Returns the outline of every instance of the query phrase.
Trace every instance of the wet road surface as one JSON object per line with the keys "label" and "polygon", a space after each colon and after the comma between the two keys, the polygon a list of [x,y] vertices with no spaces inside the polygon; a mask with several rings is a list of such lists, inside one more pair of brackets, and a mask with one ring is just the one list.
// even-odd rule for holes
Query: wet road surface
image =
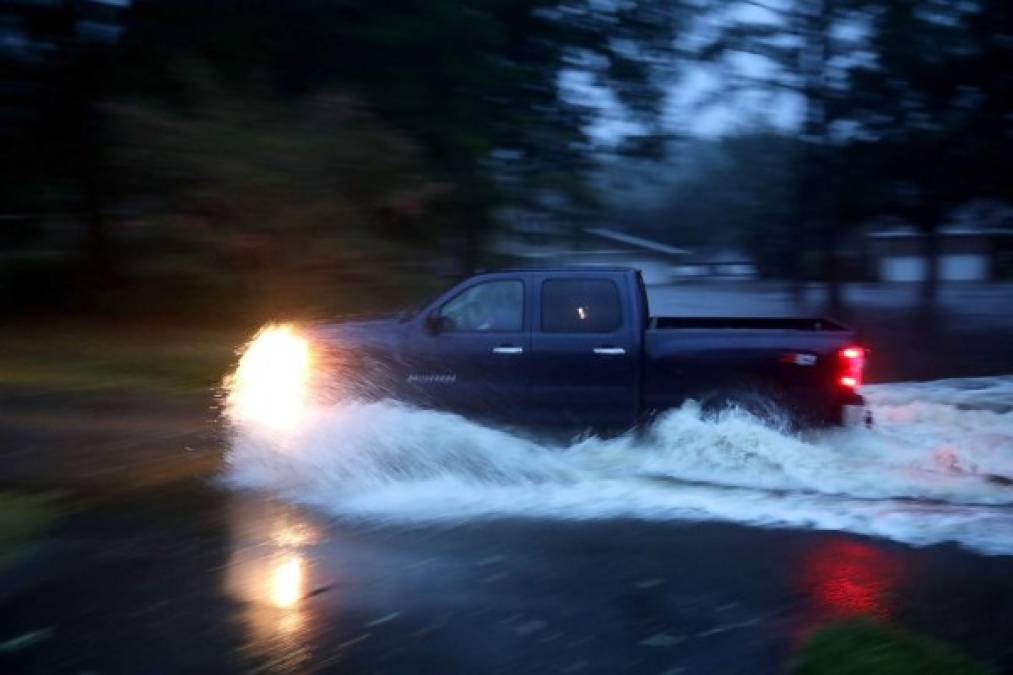
{"label": "wet road surface", "polygon": [[575,673],[779,673],[804,635],[829,619],[867,614],[944,639],[1005,671],[1013,667],[1013,648],[1006,629],[1013,621],[1013,557],[976,555],[949,545],[918,548],[843,533],[756,529],[717,523],[649,523],[625,520],[580,523],[490,520],[449,527],[354,526],[254,494],[229,492],[202,482],[134,498],[116,499],[66,520],[50,544],[18,568],[16,581],[0,595],[0,636],[42,632],[38,646],[0,657],[7,673],[345,672],[349,673],[544,672]]}

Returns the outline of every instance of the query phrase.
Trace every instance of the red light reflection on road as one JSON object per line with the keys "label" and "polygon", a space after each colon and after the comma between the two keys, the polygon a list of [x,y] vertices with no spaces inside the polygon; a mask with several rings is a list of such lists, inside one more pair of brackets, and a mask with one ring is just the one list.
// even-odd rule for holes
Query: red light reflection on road
{"label": "red light reflection on road", "polygon": [[890,619],[902,570],[898,560],[883,550],[854,540],[840,538],[825,541],[806,558],[803,565],[803,582],[817,615],[812,618],[816,621],[860,616],[869,616],[884,620]]}

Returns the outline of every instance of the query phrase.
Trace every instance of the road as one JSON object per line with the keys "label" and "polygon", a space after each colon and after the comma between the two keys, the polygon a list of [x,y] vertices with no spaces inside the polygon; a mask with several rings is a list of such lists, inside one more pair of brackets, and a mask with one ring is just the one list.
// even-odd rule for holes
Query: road
{"label": "road", "polygon": [[[921,372],[974,379],[872,387],[881,422],[879,429],[788,436],[736,416],[709,422],[690,409],[671,415],[647,438],[548,444],[479,427],[453,417],[382,405],[366,408],[343,405],[321,410],[312,425],[284,438],[222,433],[205,397],[162,403],[127,393],[83,396],[3,391],[4,482],[67,490],[78,506],[59,519],[44,543],[0,578],[0,673],[338,672],[343,673],[781,673],[809,632],[834,619],[865,615],[945,641],[1001,672],[1013,671],[1013,574],[1013,489],[1003,480],[1013,475],[1013,377],[1002,322],[963,320],[952,330],[930,332],[932,350],[883,368],[879,379],[914,379]],[[896,334],[915,331],[905,315],[870,306],[884,337],[875,354],[905,352]],[[699,294],[668,288],[657,302],[683,306]],[[722,286],[707,291],[755,308],[760,304]],[[960,353],[980,343],[990,364]]]}
{"label": "road", "polygon": [[52,631],[45,643],[10,662],[13,672],[67,673],[314,672],[383,673],[516,672],[777,673],[807,632],[830,618],[867,614],[926,631],[1008,667],[1013,657],[1006,629],[1013,618],[1013,590],[1008,557],[978,556],[950,545],[922,549],[843,533],[751,528],[729,524],[616,520],[569,523],[506,519],[442,527],[352,526],[255,495],[233,495],[204,486],[153,494],[151,500],[115,502],[66,526],[48,557],[38,560],[37,581],[22,592],[4,596],[0,627],[5,636],[20,631]]}

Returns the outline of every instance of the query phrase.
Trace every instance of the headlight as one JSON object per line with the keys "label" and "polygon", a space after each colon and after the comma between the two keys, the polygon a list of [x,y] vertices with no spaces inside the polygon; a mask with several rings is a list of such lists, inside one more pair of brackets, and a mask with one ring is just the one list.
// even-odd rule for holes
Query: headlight
{"label": "headlight", "polygon": [[232,422],[256,425],[279,431],[291,428],[300,422],[308,410],[310,393],[311,353],[310,342],[289,325],[268,325],[259,331],[242,352],[236,372],[227,380],[227,413]]}

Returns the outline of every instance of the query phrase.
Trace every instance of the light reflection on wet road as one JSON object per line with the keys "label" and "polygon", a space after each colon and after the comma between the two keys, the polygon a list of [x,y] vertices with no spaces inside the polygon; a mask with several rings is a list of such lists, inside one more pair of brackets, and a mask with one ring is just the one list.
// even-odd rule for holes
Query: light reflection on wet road
{"label": "light reflection on wet road", "polygon": [[230,500],[228,511],[231,542],[224,578],[225,594],[241,603],[241,616],[247,650],[279,668],[293,673],[305,668],[311,657],[306,644],[307,617],[303,604],[311,590],[310,558],[304,551],[305,547],[320,540],[319,529],[294,509],[267,500],[245,499]]}
{"label": "light reflection on wet road", "polygon": [[824,620],[866,616],[889,621],[893,612],[893,605],[902,580],[902,570],[895,555],[869,544],[841,537],[821,543],[803,560],[803,575],[804,583],[818,617]]}
{"label": "light reflection on wet road", "polygon": [[[260,495],[244,494],[230,501],[231,548],[224,576],[225,593],[241,602],[244,634],[241,652],[268,663],[273,671],[406,672],[472,672],[654,672],[677,668],[700,673],[777,672],[802,637],[829,620],[858,616],[930,626],[943,615],[956,621],[949,626],[983,630],[978,611],[1011,613],[1013,584],[999,581],[1002,558],[982,558],[947,546],[935,552],[841,534],[753,530],[732,525],[702,524],[485,522],[455,527],[354,529]],[[933,576],[946,569],[968,584],[1006,597],[1006,604],[981,606],[981,593],[949,593],[940,607]],[[1011,659],[1009,648],[992,643],[994,654]],[[908,579],[909,566],[923,572]]]}

